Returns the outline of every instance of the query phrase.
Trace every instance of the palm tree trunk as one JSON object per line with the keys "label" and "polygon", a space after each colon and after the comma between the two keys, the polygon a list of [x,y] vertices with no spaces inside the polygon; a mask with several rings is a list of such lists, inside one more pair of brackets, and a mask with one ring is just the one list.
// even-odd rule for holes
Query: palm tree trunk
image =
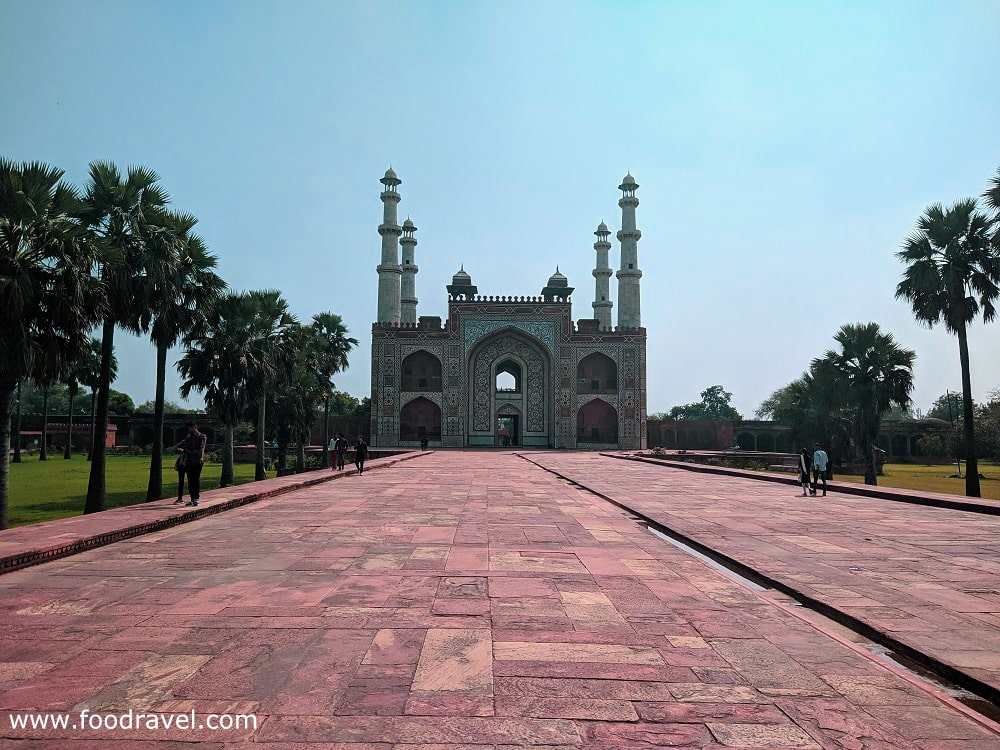
{"label": "palm tree trunk", "polygon": [[21,463],[21,404],[22,382],[18,380],[16,392],[17,406],[16,404],[15,421],[13,435],[14,449],[12,463]]}
{"label": "palm tree trunk", "polygon": [[863,449],[866,461],[864,483],[867,485],[877,485],[877,464],[875,454],[875,445],[874,440],[869,437],[864,441]]}
{"label": "palm tree trunk", "polygon": [[959,342],[963,395],[964,437],[966,457],[966,496],[973,497],[981,497],[980,483],[975,445],[973,404],[971,393],[971,380],[969,355],[966,326],[962,324],[957,332]]}
{"label": "palm tree trunk", "polygon": [[162,476],[163,438],[166,364],[168,348],[165,344],[157,342],[157,364],[154,408],[153,439],[151,454],[151,460],[146,501],[160,500],[163,495]]}
{"label": "palm tree trunk", "polygon": [[41,435],[41,441],[39,457],[39,461],[47,461],[48,415],[48,405],[50,389],[47,384],[43,391],[43,419]]}
{"label": "palm tree trunk", "polygon": [[109,398],[113,352],[114,321],[108,318],[103,324],[101,363],[95,418],[95,428],[92,449],[92,462],[84,511],[85,514],[102,511],[105,507],[106,491],[106,440],[109,406]]}
{"label": "palm tree trunk", "polygon": [[0,530],[8,529],[9,479],[9,464],[10,430],[11,425],[10,416],[10,409],[12,396],[15,390],[15,384],[13,380],[0,381]]}
{"label": "palm tree trunk", "polygon": [[309,436],[308,432],[302,432],[300,431],[297,445],[296,456],[296,472],[303,472],[305,469],[305,442],[308,441]]}
{"label": "palm tree trunk", "polygon": [[287,447],[289,440],[289,431],[283,427],[279,427],[277,438],[278,445],[277,468],[279,472],[283,472],[287,467]]}
{"label": "palm tree trunk", "polygon": [[71,459],[72,455],[73,420],[73,410],[76,388],[71,386],[69,390],[69,408],[66,443],[63,457],[67,460]]}
{"label": "palm tree trunk", "polygon": [[234,485],[234,461],[233,457],[234,429],[234,425],[227,421],[224,425],[224,441],[222,455],[222,469],[221,474],[220,487],[227,487]]}
{"label": "palm tree trunk", "polygon": [[329,468],[331,464],[331,455],[329,451],[329,409],[330,401],[328,397],[324,402],[324,412],[322,436],[322,446],[323,468]]}
{"label": "palm tree trunk", "polygon": [[266,474],[264,464],[264,441],[265,427],[266,405],[266,396],[262,391],[258,405],[256,446],[255,459],[256,463],[255,470],[255,481],[266,479]]}
{"label": "palm tree trunk", "polygon": [[88,462],[92,461],[93,453],[93,448],[95,440],[96,426],[96,391],[92,390],[91,395],[91,410],[90,433],[90,440],[88,448],[87,459]]}

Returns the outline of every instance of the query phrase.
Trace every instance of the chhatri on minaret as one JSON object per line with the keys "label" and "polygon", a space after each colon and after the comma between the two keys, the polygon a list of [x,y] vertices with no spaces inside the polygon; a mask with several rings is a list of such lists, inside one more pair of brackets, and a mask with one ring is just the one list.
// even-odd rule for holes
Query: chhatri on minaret
{"label": "chhatri on minaret", "polygon": [[636,180],[628,173],[621,183],[621,263],[618,273],[618,326],[612,326],[610,231],[603,221],[596,228],[593,316],[573,321],[571,295],[574,290],[558,265],[537,296],[481,294],[463,265],[447,285],[448,317],[417,315],[415,225],[408,217],[401,227],[396,223],[400,180],[390,166],[382,179],[381,261],[378,265],[378,311],[372,330],[372,399],[371,445],[381,447],[408,447],[424,444],[434,447],[546,447],[635,449],[645,447],[646,409],[645,375],[646,333],[640,322],[640,278],[637,253]]}

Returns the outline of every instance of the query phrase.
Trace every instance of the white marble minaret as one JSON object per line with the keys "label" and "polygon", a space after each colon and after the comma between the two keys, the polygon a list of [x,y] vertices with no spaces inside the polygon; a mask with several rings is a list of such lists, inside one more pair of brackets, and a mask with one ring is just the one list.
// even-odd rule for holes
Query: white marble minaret
{"label": "white marble minaret", "polygon": [[396,223],[398,203],[401,199],[396,189],[401,182],[390,166],[380,181],[386,188],[380,195],[384,206],[383,222],[377,227],[382,239],[381,262],[377,267],[379,280],[378,293],[378,310],[377,323],[399,323],[401,316],[401,268],[399,262],[399,248],[398,239],[401,233],[401,227]]}
{"label": "white marble minaret", "polygon": [[413,235],[417,228],[409,218],[402,224],[402,236],[399,241],[401,248],[402,261],[401,270],[401,323],[415,325],[417,321],[417,305],[418,301],[415,290],[415,276],[419,269],[415,263],[414,254],[414,248],[419,243]]}
{"label": "white marble minaret", "polygon": [[595,298],[592,304],[594,311],[594,316],[602,329],[610,329],[612,325],[612,311],[613,303],[610,299],[610,279],[612,271],[609,265],[609,251],[612,245],[608,240],[610,233],[606,224],[602,220],[594,234],[599,238],[593,246],[597,254],[596,264],[592,273],[596,280],[595,291]]}
{"label": "white marble minaret", "polygon": [[640,305],[640,280],[642,273],[638,266],[637,245],[642,233],[636,227],[635,210],[639,203],[635,193],[639,186],[631,175],[627,174],[619,188],[623,193],[623,197],[618,201],[622,211],[622,229],[616,234],[621,246],[621,265],[616,275],[618,280],[618,327],[637,328],[641,326]]}

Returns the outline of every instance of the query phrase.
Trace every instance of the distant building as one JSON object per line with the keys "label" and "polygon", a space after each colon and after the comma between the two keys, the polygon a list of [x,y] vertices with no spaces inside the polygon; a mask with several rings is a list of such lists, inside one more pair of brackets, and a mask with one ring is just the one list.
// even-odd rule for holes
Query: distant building
{"label": "distant building", "polygon": [[382,179],[384,215],[378,230],[382,238],[377,317],[372,329],[371,445],[376,446],[417,446],[425,439],[431,447],[518,446],[638,449],[646,446],[646,332],[640,320],[640,277],[636,246],[642,234],[636,227],[637,182],[627,174],[621,185],[622,229],[616,234],[622,249],[618,273],[618,326],[612,327],[608,229],[602,221],[597,230],[593,316],[573,323],[570,296],[574,290],[558,267],[537,296],[480,295],[464,265],[448,285],[448,318],[417,316],[415,245],[417,227],[409,219],[397,225],[400,179],[390,167]]}

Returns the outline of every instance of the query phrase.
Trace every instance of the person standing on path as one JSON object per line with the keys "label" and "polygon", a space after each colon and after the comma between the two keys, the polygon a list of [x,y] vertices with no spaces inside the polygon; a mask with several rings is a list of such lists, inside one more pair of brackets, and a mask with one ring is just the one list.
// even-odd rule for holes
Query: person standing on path
{"label": "person standing on path", "polygon": [[823,486],[823,496],[827,496],[827,482],[826,475],[829,459],[827,454],[821,447],[819,443],[815,443],[812,461],[813,475],[813,480],[811,494],[816,496],[818,487],[819,479],[822,478]]}
{"label": "person standing on path", "polygon": [[343,470],[345,466],[345,454],[349,447],[349,443],[343,433],[338,433],[334,447],[336,455],[337,467],[338,470]]}
{"label": "person standing on path", "polygon": [[367,457],[368,447],[363,437],[359,435],[355,448],[356,449],[355,464],[358,470],[359,475],[363,473],[364,463]]}
{"label": "person standing on path", "polygon": [[184,485],[185,475],[187,475],[191,500],[185,506],[198,506],[200,496],[200,475],[204,464],[207,436],[199,432],[194,422],[189,422],[187,426],[188,434],[181,442],[178,447],[181,452],[174,467],[178,473],[178,497],[174,504],[183,504]]}
{"label": "person standing on path", "polygon": [[802,448],[799,455],[799,479],[803,489],[802,496],[807,496],[810,488],[810,472],[812,461],[810,456],[806,448]]}

